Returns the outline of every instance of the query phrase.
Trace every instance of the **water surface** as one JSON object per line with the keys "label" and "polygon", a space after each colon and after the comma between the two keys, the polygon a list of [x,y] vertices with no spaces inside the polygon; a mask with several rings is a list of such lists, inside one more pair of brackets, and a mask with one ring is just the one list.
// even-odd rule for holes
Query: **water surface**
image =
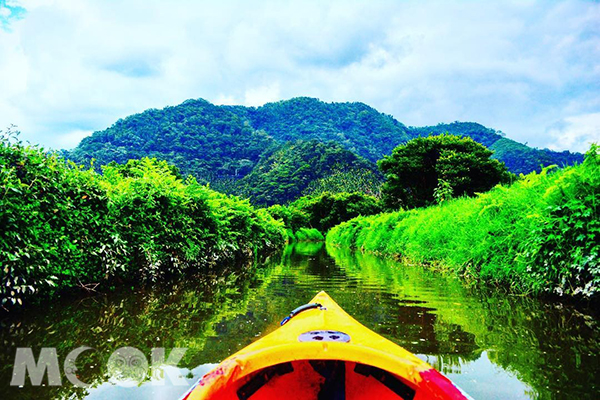
{"label": "water surface", "polygon": [[[476,399],[600,399],[600,329],[597,320],[584,310],[529,298],[470,288],[456,278],[376,257],[334,248],[325,249],[323,244],[301,244],[289,247],[259,266],[248,266],[221,278],[207,276],[138,290],[121,290],[92,296],[63,298],[1,321],[2,361],[0,394],[2,399],[73,398],[104,399],[177,398],[187,387],[172,385],[166,373],[174,373],[191,383],[225,357],[278,327],[279,320],[294,308],[309,301],[318,291],[325,290],[348,312],[365,325],[427,361],[448,376]],[[90,389],[76,388],[64,379],[61,387],[9,387],[16,347],[33,347],[36,355],[41,347],[56,347],[61,363],[70,351],[83,344],[96,350],[83,353],[78,362],[80,380],[91,384]],[[178,367],[166,367],[152,378],[128,388],[107,370],[105,362],[114,349],[132,345],[150,358],[151,348],[189,348]]]}

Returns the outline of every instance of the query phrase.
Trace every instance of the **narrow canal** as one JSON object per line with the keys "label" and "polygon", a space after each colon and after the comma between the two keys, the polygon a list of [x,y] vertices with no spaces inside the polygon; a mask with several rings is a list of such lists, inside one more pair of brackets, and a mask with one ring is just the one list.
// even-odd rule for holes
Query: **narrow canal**
{"label": "narrow canal", "polygon": [[[65,398],[110,399],[177,399],[187,387],[174,385],[170,376],[177,376],[191,383],[225,357],[278,327],[279,320],[294,308],[309,301],[318,291],[325,290],[348,312],[363,324],[426,360],[459,385],[475,399],[600,399],[600,323],[590,312],[564,305],[468,287],[456,278],[434,273],[420,267],[403,265],[393,261],[340,249],[325,248],[323,244],[299,243],[257,266],[247,265],[242,272],[229,273],[223,278],[207,276],[176,284],[165,284],[141,290],[125,289],[82,297],[65,297],[0,321],[1,363],[0,397],[4,399]],[[67,354],[82,345],[94,349],[83,352],[77,360],[77,379],[90,385],[86,388],[76,387],[67,380],[63,370],[61,386],[32,386],[28,379],[24,387],[10,386],[16,350],[20,347],[31,347],[36,357],[43,346],[56,348],[61,371]],[[134,347],[147,356],[150,365],[152,348],[188,348],[178,367],[164,367],[149,371],[152,376],[141,383],[126,381],[107,366],[107,358],[117,349],[126,346]]]}

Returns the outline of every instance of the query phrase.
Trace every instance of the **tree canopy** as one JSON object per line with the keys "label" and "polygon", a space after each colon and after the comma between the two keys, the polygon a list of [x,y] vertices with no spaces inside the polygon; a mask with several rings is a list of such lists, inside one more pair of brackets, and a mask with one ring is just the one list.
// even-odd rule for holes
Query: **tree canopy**
{"label": "tree canopy", "polygon": [[470,138],[444,134],[440,135],[416,138],[394,149],[391,155],[385,157],[377,163],[386,178],[382,191],[383,199],[386,206],[393,209],[401,207],[411,208],[427,206],[450,196],[472,195],[477,192],[487,191],[500,182],[509,180],[510,176],[504,164],[491,158],[493,152]]}
{"label": "tree canopy", "polygon": [[272,151],[269,155],[261,159],[252,172],[239,181],[232,190],[251,199],[253,203],[263,205],[284,204],[299,198],[311,183],[327,177],[340,171],[359,174],[363,174],[367,171],[376,174],[376,165],[345,149],[339,144],[332,142],[323,143],[315,140],[289,142]]}

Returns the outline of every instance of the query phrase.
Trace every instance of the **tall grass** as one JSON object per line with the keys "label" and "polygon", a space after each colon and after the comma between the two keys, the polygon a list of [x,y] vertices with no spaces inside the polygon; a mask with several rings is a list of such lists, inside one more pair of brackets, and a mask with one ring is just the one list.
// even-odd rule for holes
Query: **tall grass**
{"label": "tall grass", "polygon": [[540,173],[529,174],[510,186],[499,186],[474,198],[458,198],[432,207],[356,218],[332,228],[327,235],[327,243],[339,246],[345,246],[379,254],[403,257],[414,262],[437,265],[471,277],[508,286],[516,291],[538,293],[545,292],[587,297],[597,296],[600,291],[600,228],[599,213],[600,187],[600,147],[593,145],[582,164],[563,169],[547,168]]}

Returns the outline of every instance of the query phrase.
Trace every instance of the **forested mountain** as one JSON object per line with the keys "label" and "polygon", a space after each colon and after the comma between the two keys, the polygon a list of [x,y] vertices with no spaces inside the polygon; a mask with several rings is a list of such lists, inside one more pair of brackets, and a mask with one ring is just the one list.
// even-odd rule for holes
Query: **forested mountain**
{"label": "forested mountain", "polygon": [[[123,163],[130,159],[148,156],[169,161],[179,167],[183,174],[192,174],[202,182],[210,182],[224,190],[242,190],[260,202],[270,203],[281,196],[273,192],[275,182],[282,182],[287,191],[300,192],[315,179],[323,179],[325,174],[336,169],[322,163],[333,162],[342,165],[341,171],[350,171],[359,164],[357,171],[391,153],[393,148],[415,137],[446,132],[470,137],[495,151],[494,157],[505,163],[510,171],[517,173],[527,173],[549,164],[564,165],[583,160],[581,154],[534,149],[506,138],[501,133],[478,124],[457,122],[428,127],[407,127],[393,118],[361,103],[325,103],[313,98],[301,97],[257,107],[229,106],[216,106],[204,100],[189,100],[177,106],[149,110],[118,121],[112,126],[85,139],[73,150],[65,154],[78,163],[88,164],[93,157],[97,166],[114,161]],[[259,190],[271,191],[269,199],[261,197]],[[353,160],[342,148],[361,157]],[[329,154],[314,164],[317,154]],[[310,173],[305,168],[317,168]],[[340,163],[338,157],[345,161]]]}
{"label": "forested mountain", "polygon": [[432,134],[437,134],[448,133],[461,136],[467,136],[487,147],[495,153],[492,157],[504,162],[510,171],[517,174],[522,173],[526,174],[532,171],[541,169],[541,166],[556,164],[560,166],[571,165],[575,163],[581,163],[583,160],[583,155],[579,153],[572,153],[568,151],[557,152],[546,149],[541,150],[529,147],[505,137],[503,133],[472,122],[454,122],[449,124],[439,124],[435,126],[419,127],[411,127],[410,130],[414,136],[428,136]]}
{"label": "forested mountain", "polygon": [[83,140],[75,149],[68,153],[68,157],[74,161],[86,164],[94,157],[96,165],[103,165],[113,161],[124,163],[129,160],[148,156],[166,160],[176,165],[185,174],[191,174],[203,181],[209,181],[221,177],[241,177],[250,172],[263,152],[274,144],[274,140],[263,132],[255,130],[244,120],[234,113],[225,108],[214,105],[204,100],[189,100],[179,105],[158,110],[153,109],[121,119],[108,129],[97,132]]}
{"label": "forested mountain", "polygon": [[334,142],[328,142],[324,143],[314,139],[309,141],[301,141],[287,142],[273,150],[258,163],[254,169],[237,183],[235,191],[251,199],[254,203],[263,205],[284,204],[300,197],[305,189],[312,183],[336,173],[351,172],[355,174],[370,172],[377,174],[377,169],[374,163],[368,161]]}
{"label": "forested mountain", "polygon": [[354,152],[370,161],[375,162],[391,152],[394,147],[409,140],[413,137],[407,127],[402,124],[389,115],[383,114],[363,103],[326,103],[313,98],[301,97],[289,100],[266,104],[258,108],[250,107],[234,106],[228,108],[249,122],[252,127],[259,130],[263,130],[278,141],[286,141],[314,139],[321,141],[334,141],[341,144],[347,149]]}

